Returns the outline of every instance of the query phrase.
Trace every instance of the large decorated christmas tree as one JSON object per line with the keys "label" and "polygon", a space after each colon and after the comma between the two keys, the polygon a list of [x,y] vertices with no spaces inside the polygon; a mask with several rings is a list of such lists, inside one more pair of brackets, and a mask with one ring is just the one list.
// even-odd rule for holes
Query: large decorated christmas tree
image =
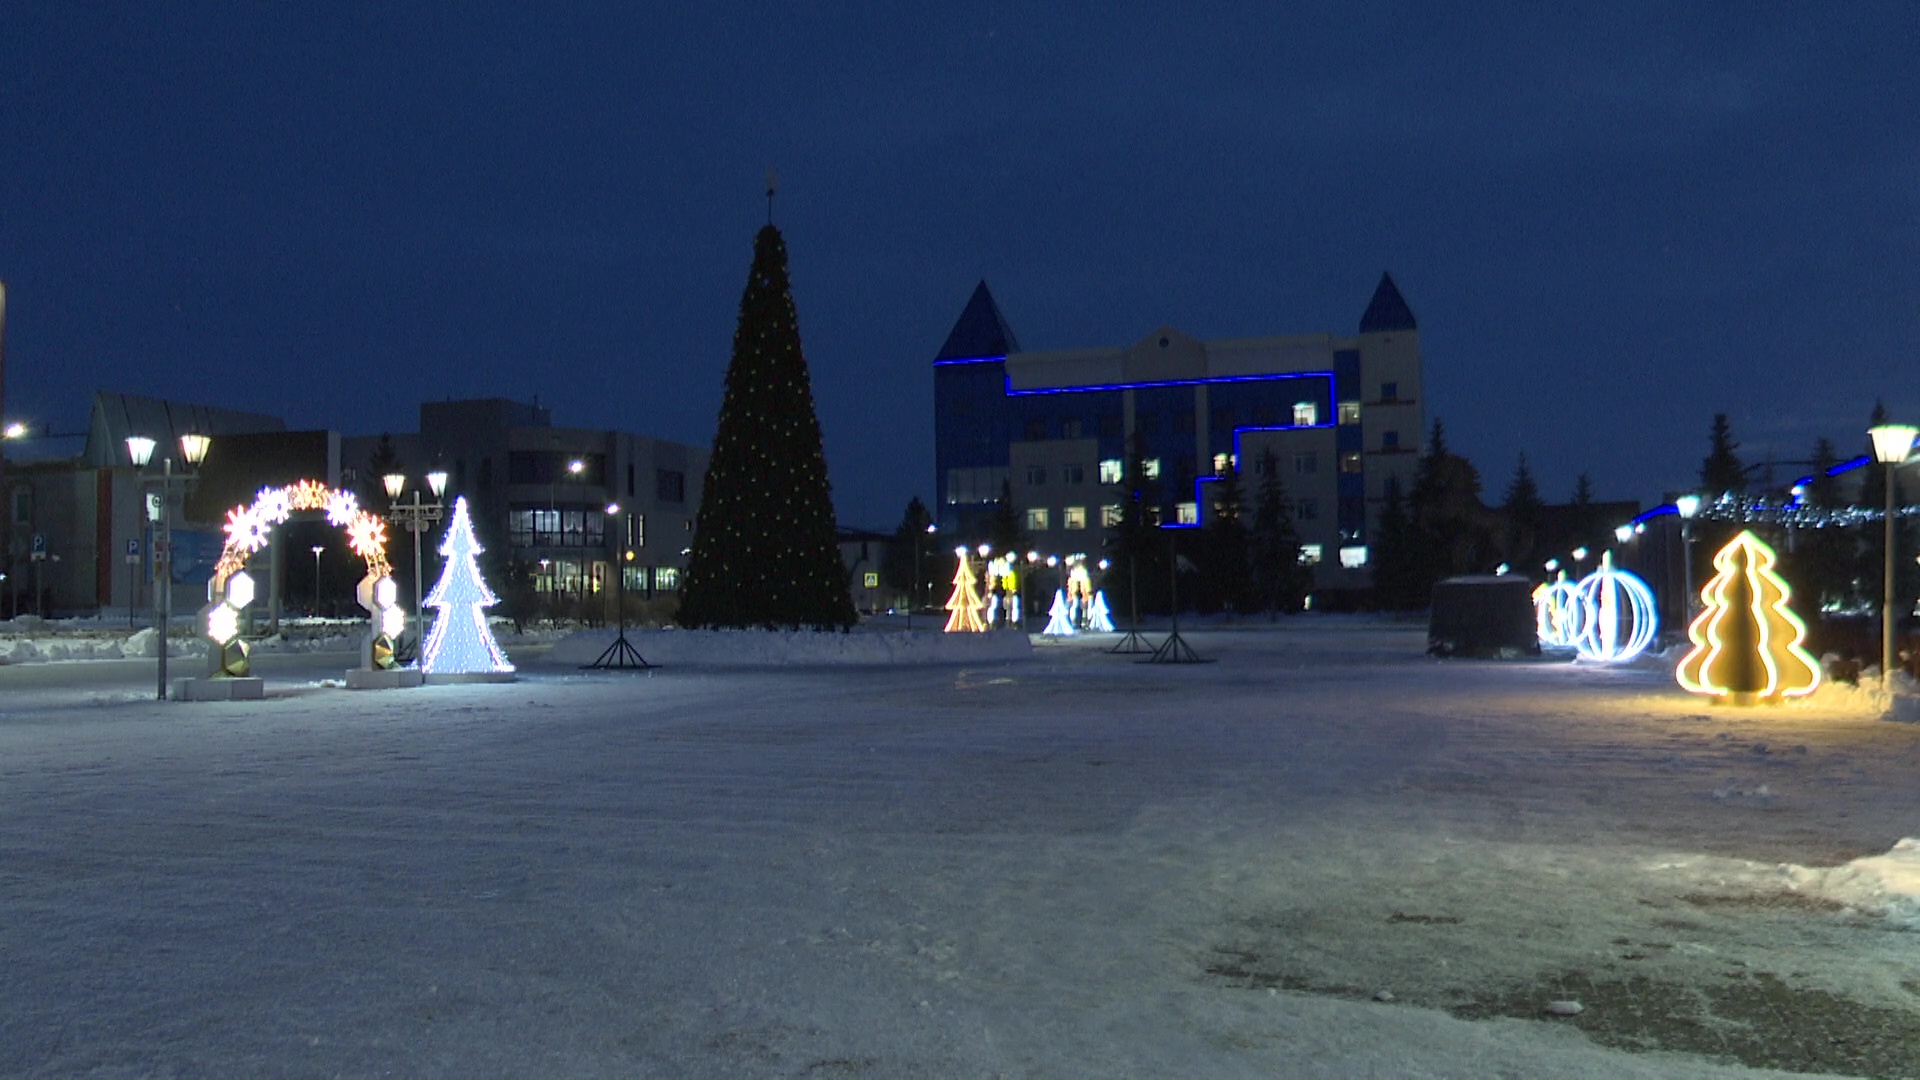
{"label": "large decorated christmas tree", "polygon": [[836,525],[821,436],[789,284],[786,249],[779,231],[769,223],[756,237],[753,263],[743,297],[712,454],[705,477],[679,620],[688,627],[849,628],[857,619],[837,545]]}

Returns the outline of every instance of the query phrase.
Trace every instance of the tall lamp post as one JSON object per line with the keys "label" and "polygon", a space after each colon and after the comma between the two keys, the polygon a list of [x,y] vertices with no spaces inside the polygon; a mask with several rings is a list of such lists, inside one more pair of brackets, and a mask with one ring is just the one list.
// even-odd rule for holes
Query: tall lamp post
{"label": "tall lamp post", "polygon": [[[162,458],[161,490],[156,513],[148,514],[155,521],[155,536],[152,546],[155,589],[155,619],[158,638],[157,699],[164,700],[168,698],[168,636],[171,618],[171,486],[173,482],[191,483],[195,469],[204,461],[211,444],[211,438],[193,431],[179,437],[180,454],[189,471],[178,478],[173,475],[173,456],[170,452]],[[158,445],[153,439],[138,434],[125,438],[131,464],[137,469],[146,470]]]}
{"label": "tall lamp post", "polygon": [[1887,424],[1869,428],[1876,458],[1885,468],[1885,542],[1881,666],[1883,685],[1890,687],[1894,655],[1895,613],[1895,547],[1897,514],[1895,473],[1898,466],[1906,460],[1920,429],[1910,425]]}
{"label": "tall lamp post", "polygon": [[321,557],[325,547],[321,545],[314,545],[310,549],[314,557],[315,565],[315,580],[314,617],[318,618],[320,614],[321,582]]}
{"label": "tall lamp post", "polygon": [[[631,511],[627,510],[623,523],[627,526],[621,534],[615,569],[616,579],[616,600],[618,632],[616,638],[595,661],[582,667],[589,669],[650,669],[656,666],[647,662],[625,636],[624,584],[626,565],[635,558],[635,553],[629,545],[632,536],[631,525]],[[623,512],[619,503],[609,503],[606,507],[607,520],[612,521]]]}
{"label": "tall lamp post", "polygon": [[418,488],[411,492],[412,502],[404,503],[398,501],[407,481],[407,476],[402,473],[386,474],[382,479],[384,488],[392,501],[390,512],[393,520],[412,534],[415,605],[413,612],[415,631],[415,664],[419,663],[419,652],[424,642],[424,613],[422,607],[422,573],[421,534],[444,517],[444,506],[442,501],[447,481],[447,473],[436,470],[425,475],[433,497],[433,503],[423,503]]}
{"label": "tall lamp post", "polygon": [[1699,510],[1702,498],[1696,494],[1687,494],[1674,499],[1675,508],[1682,520],[1683,596],[1684,603],[1682,612],[1683,622],[1691,628],[1693,616],[1694,596],[1692,582],[1692,543],[1691,522]]}
{"label": "tall lamp post", "polygon": [[[913,603],[919,598],[922,565],[921,558],[921,533],[916,532],[914,536],[914,558],[911,583],[906,608],[906,629],[911,631]],[[928,537],[937,533],[937,524],[929,522],[924,531]],[[929,579],[929,593],[925,601],[931,606],[931,583]]]}

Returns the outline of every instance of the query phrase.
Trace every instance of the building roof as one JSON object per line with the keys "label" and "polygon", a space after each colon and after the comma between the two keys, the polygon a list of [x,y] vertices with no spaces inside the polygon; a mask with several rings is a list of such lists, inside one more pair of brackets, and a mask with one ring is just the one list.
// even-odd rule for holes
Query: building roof
{"label": "building roof", "polygon": [[1016,338],[1000,312],[984,280],[978,284],[935,359],[935,361],[1000,356],[1019,351]]}
{"label": "building roof", "polygon": [[158,445],[154,461],[177,452],[179,436],[191,432],[214,436],[287,431],[285,422],[277,417],[203,405],[101,391],[95,394],[84,459],[90,467],[106,467],[127,463],[124,441],[128,435],[140,434],[154,439]]}
{"label": "building roof", "polygon": [[1418,330],[1415,317],[1389,274],[1384,272],[1359,325],[1359,334],[1379,332],[1410,331]]}

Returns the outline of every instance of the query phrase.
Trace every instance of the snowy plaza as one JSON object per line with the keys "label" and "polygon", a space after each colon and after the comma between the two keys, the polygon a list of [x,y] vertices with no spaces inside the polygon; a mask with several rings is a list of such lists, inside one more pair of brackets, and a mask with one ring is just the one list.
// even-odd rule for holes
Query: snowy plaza
{"label": "snowy plaza", "polygon": [[1671,664],[1437,661],[1424,656],[1425,624],[1323,616],[1188,632],[1210,665],[1150,665],[1104,652],[1113,635],[1036,641],[1029,658],[960,663],[728,665],[723,649],[651,672],[581,672],[606,637],[516,647],[517,682],[358,692],[339,687],[348,654],[260,656],[264,702],[156,703],[149,660],[0,665],[0,1075],[1593,1075],[1911,1074],[1920,1060],[1920,850],[1920,726],[1892,718],[1871,691],[1835,683],[1804,700],[1748,710],[1710,704],[1675,687]]}

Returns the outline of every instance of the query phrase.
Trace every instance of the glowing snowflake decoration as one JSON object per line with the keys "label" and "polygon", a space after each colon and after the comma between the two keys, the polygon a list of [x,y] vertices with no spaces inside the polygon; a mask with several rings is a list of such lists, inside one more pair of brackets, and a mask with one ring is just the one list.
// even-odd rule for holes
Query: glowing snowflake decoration
{"label": "glowing snowflake decoration", "polygon": [[224,529],[228,536],[227,546],[243,554],[250,554],[264,547],[270,539],[272,523],[262,518],[254,508],[239,507],[229,511]]}
{"label": "glowing snowflake decoration", "polygon": [[353,516],[347,526],[349,547],[359,556],[370,561],[377,555],[383,555],[386,544],[386,528],[384,520],[360,510]]}
{"label": "glowing snowflake decoration", "polygon": [[253,508],[255,514],[262,520],[271,525],[283,523],[290,517],[293,508],[291,493],[287,488],[265,488],[258,493]]}
{"label": "glowing snowflake decoration", "polygon": [[329,494],[324,503],[328,523],[337,527],[347,527],[359,512],[357,499],[351,492],[335,491]]}
{"label": "glowing snowflake decoration", "polygon": [[[326,485],[310,480],[301,480],[290,489],[292,507],[296,510],[315,510],[327,508],[334,493]],[[341,522],[332,522],[337,525]]]}

